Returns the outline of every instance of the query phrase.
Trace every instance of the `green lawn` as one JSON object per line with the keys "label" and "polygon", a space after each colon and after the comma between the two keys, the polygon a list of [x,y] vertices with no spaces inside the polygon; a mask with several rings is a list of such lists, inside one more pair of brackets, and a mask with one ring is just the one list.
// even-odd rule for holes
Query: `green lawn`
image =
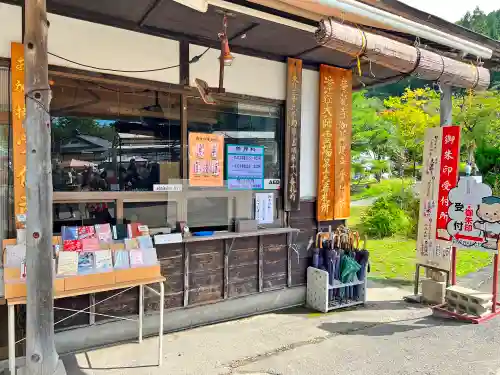
{"label": "green lawn", "polygon": [[359,185],[368,185],[368,188],[362,188],[362,191],[352,193],[351,198],[352,201],[363,199],[378,197],[382,196],[391,192],[397,191],[401,191],[402,187],[411,185],[413,183],[413,179],[409,178],[410,179],[393,179],[383,180],[379,183],[374,182],[368,184],[362,183]]}
{"label": "green lawn", "polygon": [[[377,278],[386,279],[413,280],[414,276],[416,257],[416,240],[399,237],[392,237],[383,239],[368,239],[367,248],[370,252],[371,276]],[[457,263],[457,276],[463,276],[469,273],[474,272],[490,264],[492,257],[490,253],[463,250],[458,252]],[[362,212],[368,207],[356,207],[351,207],[351,216],[348,221],[348,227],[359,230]]]}

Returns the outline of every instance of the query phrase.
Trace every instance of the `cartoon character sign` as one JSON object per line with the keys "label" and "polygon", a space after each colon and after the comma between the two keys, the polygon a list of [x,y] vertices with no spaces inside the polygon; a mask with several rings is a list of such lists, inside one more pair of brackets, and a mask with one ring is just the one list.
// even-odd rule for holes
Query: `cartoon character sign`
{"label": "cartoon character sign", "polygon": [[498,246],[498,241],[500,233],[500,198],[493,196],[483,198],[478,210],[477,211],[477,215],[480,220],[474,223],[474,228],[481,230],[486,241],[482,245],[482,247],[492,250],[497,250]]}
{"label": "cartoon character sign", "polygon": [[451,220],[448,224],[447,229],[452,238],[453,244],[459,248],[493,251],[497,253],[500,230],[500,198],[492,196],[492,190],[487,184],[479,183],[472,177],[462,177],[459,181],[457,187],[451,190],[449,194],[450,207],[448,213]]}

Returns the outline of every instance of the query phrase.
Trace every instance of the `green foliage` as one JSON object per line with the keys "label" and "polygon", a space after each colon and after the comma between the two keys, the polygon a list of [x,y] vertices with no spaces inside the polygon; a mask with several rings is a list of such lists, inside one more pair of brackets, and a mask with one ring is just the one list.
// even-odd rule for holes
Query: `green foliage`
{"label": "green foliage", "polygon": [[352,144],[352,150],[356,153],[371,151],[374,155],[376,159],[383,159],[396,151],[396,147],[393,124],[383,119],[379,114],[384,108],[383,102],[377,98],[367,98],[365,91],[354,93],[352,97],[353,107],[352,131],[353,135]]}
{"label": "green foliage", "polygon": [[52,121],[52,128],[53,138],[56,143],[58,143],[68,139],[76,135],[76,134],[89,135],[103,138],[113,142],[115,134],[112,124],[108,122],[104,123],[100,123],[97,119],[74,117],[69,116],[67,117],[55,117]]}
{"label": "green foliage", "polygon": [[496,40],[500,40],[500,10],[494,11],[486,15],[478,6],[472,13],[468,12],[456,23],[475,32],[479,33]]}
{"label": "green foliage", "polygon": [[406,233],[410,225],[410,223],[403,209],[398,206],[396,202],[389,197],[381,197],[370,207],[362,217],[361,222],[363,233],[375,238],[382,238],[391,236],[397,233]]}
{"label": "green foliage", "polygon": [[399,233],[409,238],[417,239],[420,202],[416,197],[411,187],[407,187],[397,192],[395,192],[388,198],[392,201],[396,202],[401,208],[404,211],[409,223],[406,228],[405,232]]}
{"label": "green foliage", "polygon": [[480,172],[483,177],[483,181],[490,186],[491,186],[495,195],[500,195],[500,149],[496,147],[489,147],[483,145],[476,150],[475,155],[476,160],[476,164]]}
{"label": "green foliage", "polygon": [[352,194],[351,197],[352,201],[371,198],[376,198],[393,193],[397,192],[402,190],[413,183],[413,179],[386,179],[388,180],[383,180],[369,184],[361,191]]}

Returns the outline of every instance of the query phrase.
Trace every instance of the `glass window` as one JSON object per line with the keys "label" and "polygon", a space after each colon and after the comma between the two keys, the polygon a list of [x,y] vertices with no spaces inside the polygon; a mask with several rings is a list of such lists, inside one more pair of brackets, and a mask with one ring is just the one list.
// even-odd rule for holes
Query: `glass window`
{"label": "glass window", "polygon": [[170,179],[180,179],[180,99],[178,95],[146,90],[132,90],[124,86],[101,85],[96,83],[59,78],[54,78],[52,88],[53,99],[51,103],[53,181],[54,191],[153,191],[153,184],[166,183]]}
{"label": "glass window", "polygon": [[206,105],[198,98],[189,98],[188,103],[188,132],[223,135],[224,139],[224,151],[225,155],[224,166],[224,175],[227,176],[229,164],[227,158],[228,145],[255,146],[263,148],[264,162],[263,174],[265,179],[281,179],[281,148],[282,142],[281,109],[280,105],[265,105],[226,101],[217,101],[216,105]]}

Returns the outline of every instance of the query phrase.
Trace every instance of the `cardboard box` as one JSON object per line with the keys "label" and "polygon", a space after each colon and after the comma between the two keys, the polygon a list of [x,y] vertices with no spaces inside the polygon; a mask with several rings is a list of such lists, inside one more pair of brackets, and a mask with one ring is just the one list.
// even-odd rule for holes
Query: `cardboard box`
{"label": "cardboard box", "polygon": [[133,268],[121,270],[114,270],[115,275],[115,279],[116,283],[121,283],[141,280],[150,279],[161,276],[161,271],[159,263],[158,265],[147,267],[143,267]]}

